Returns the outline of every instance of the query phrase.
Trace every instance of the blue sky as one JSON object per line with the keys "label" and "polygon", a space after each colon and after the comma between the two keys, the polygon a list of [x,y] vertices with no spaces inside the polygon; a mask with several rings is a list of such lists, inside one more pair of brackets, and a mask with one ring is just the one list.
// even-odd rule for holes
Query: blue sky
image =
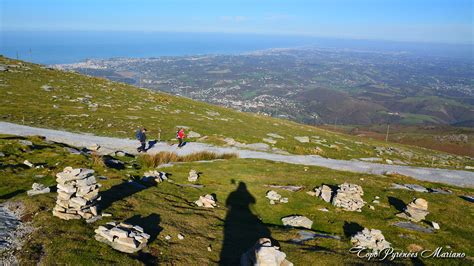
{"label": "blue sky", "polygon": [[210,32],[308,35],[326,37],[427,42],[460,43],[473,43],[472,0],[286,0],[165,0],[0,0],[0,31],[22,31],[87,30],[195,32]]}

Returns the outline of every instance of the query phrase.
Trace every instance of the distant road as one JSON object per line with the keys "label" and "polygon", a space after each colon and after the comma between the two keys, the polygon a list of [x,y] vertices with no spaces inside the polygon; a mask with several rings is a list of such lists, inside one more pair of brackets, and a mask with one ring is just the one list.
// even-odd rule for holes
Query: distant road
{"label": "distant road", "polygon": [[[162,151],[166,151],[175,152],[179,155],[186,155],[194,152],[205,151],[220,153],[234,153],[238,154],[240,158],[259,159],[282,162],[293,164],[324,167],[337,170],[380,175],[388,172],[396,172],[403,175],[410,176],[418,180],[443,183],[463,187],[474,187],[474,172],[457,170],[391,165],[379,164],[375,163],[355,161],[328,159],[310,155],[284,155],[265,152],[246,150],[233,147],[219,147],[201,143],[189,143],[184,147],[178,150],[177,145],[170,145],[166,143],[158,143],[147,152],[150,153],[156,153]],[[38,135],[43,136],[52,141],[63,143],[73,146],[82,147],[89,147],[97,143],[102,147],[104,152],[110,152],[120,150],[135,154],[137,153],[136,148],[139,144],[136,140],[97,136],[81,133],[74,133],[63,131],[25,126],[6,122],[0,122],[0,133],[24,136]]]}

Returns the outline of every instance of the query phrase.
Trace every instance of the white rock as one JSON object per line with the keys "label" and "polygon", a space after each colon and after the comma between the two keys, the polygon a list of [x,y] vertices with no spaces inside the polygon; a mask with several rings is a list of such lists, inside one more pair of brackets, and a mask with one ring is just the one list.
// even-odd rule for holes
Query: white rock
{"label": "white rock", "polygon": [[282,223],[286,226],[297,227],[301,227],[309,229],[311,229],[313,222],[313,221],[304,216],[289,216],[281,219]]}
{"label": "white rock", "polygon": [[184,235],[180,233],[177,235],[177,236],[179,240],[183,240],[184,239]]}

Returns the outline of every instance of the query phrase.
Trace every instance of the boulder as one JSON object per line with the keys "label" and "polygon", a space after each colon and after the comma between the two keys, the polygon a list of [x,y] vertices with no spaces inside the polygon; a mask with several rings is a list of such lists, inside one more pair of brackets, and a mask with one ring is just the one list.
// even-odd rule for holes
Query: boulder
{"label": "boulder", "polygon": [[168,180],[167,173],[154,170],[150,171],[148,171],[144,173],[143,178],[144,180],[148,180],[152,179],[153,180],[157,183],[160,183],[166,180]]}
{"label": "boulder", "polygon": [[315,196],[320,198],[329,203],[330,202],[331,202],[333,192],[331,188],[330,187],[326,185],[322,185],[321,187],[317,188],[314,189],[315,195]]}
{"label": "boulder", "polygon": [[42,184],[37,183],[33,183],[32,188],[32,189],[27,191],[28,196],[33,196],[35,195],[48,193],[50,192],[50,188],[45,186]]}
{"label": "boulder", "polygon": [[288,203],[288,198],[284,198],[279,194],[275,191],[271,190],[267,192],[266,197],[267,198],[270,200],[270,204],[275,204],[277,202],[284,203]]}
{"label": "boulder", "polygon": [[359,247],[374,251],[375,252],[379,252],[385,249],[390,248],[391,244],[387,241],[380,230],[365,228],[360,232],[351,237],[351,242],[354,247]]}
{"label": "boulder", "polygon": [[403,218],[416,222],[418,222],[425,219],[426,215],[428,215],[429,214],[428,209],[428,202],[424,199],[420,198],[416,198],[406,206],[404,212],[397,214],[397,216]]}
{"label": "boulder", "polygon": [[304,216],[294,215],[296,216],[290,216],[282,218],[281,220],[283,224],[283,225],[293,227],[301,227],[309,229],[311,229],[313,222],[311,220]]}
{"label": "boulder", "polygon": [[127,253],[134,253],[139,251],[145,247],[151,235],[146,234],[141,227],[123,223],[111,222],[103,226],[99,226],[95,231],[95,239],[103,243],[107,244],[113,248],[119,251]]}
{"label": "boulder", "polygon": [[195,182],[197,181],[199,177],[199,173],[196,170],[192,169],[192,171],[191,169],[189,173],[188,180],[190,182]]}
{"label": "boulder", "polygon": [[246,252],[241,256],[240,265],[243,266],[252,266],[256,265],[261,266],[292,266],[293,264],[286,259],[286,254],[283,252],[281,252],[279,246],[273,246],[271,240],[267,238],[260,238],[257,242],[251,249]]}
{"label": "boulder", "polygon": [[200,196],[198,200],[194,202],[197,206],[202,207],[209,208],[213,208],[217,206],[216,201],[212,195],[208,194],[204,196]]}
{"label": "boulder", "polygon": [[309,143],[309,141],[310,141],[308,136],[296,136],[293,138],[302,143]]}

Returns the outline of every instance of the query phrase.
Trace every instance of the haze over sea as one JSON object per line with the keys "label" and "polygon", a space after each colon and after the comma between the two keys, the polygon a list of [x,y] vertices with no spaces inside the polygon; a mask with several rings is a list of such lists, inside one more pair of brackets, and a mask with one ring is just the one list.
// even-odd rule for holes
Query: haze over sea
{"label": "haze over sea", "polygon": [[253,51],[274,48],[287,48],[309,46],[324,48],[350,49],[366,51],[393,52],[406,52],[426,56],[443,56],[467,59],[472,61],[472,45],[419,43],[367,40],[358,40],[327,38],[321,38],[304,36],[241,34],[207,33],[135,32],[101,31],[30,31],[1,31],[0,36],[0,54],[9,57],[42,64],[56,64],[77,62],[87,59],[122,57],[151,57],[214,54],[236,54]]}

